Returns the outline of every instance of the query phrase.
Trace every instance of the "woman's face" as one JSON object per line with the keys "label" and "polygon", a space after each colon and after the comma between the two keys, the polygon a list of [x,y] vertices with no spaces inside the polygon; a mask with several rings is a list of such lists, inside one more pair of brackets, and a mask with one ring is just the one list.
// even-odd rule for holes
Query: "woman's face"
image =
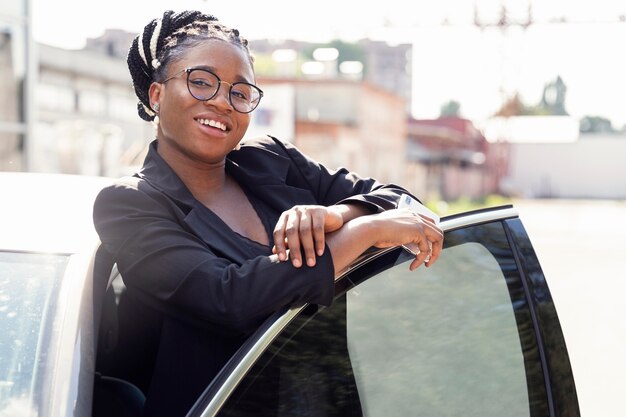
{"label": "woman's face", "polygon": [[[186,85],[187,74],[183,72],[165,83],[153,83],[150,89],[151,104],[159,103],[159,121],[157,137],[159,141],[158,151],[169,163],[174,158],[186,163],[195,162],[202,164],[222,164],[226,155],[239,143],[249,126],[250,114],[239,113],[233,109],[228,98],[229,84],[222,84],[216,96],[207,101],[200,101],[191,96]],[[209,70],[227,83],[244,82],[255,83],[254,74],[247,54],[241,47],[219,39],[211,39],[188,49],[186,53],[169,65],[167,78],[191,67],[201,67]]]}

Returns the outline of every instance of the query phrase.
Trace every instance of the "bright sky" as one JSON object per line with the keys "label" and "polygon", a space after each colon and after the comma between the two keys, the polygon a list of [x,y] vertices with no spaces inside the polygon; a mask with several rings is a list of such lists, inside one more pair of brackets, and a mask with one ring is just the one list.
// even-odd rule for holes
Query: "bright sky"
{"label": "bright sky", "polygon": [[[485,119],[499,107],[504,93],[519,91],[526,104],[537,104],[545,84],[560,75],[568,87],[566,108],[573,116],[598,115],[610,118],[617,129],[626,123],[626,63],[622,47],[626,39],[626,0],[532,0],[532,11],[536,24],[525,30],[515,26],[504,32],[493,28],[482,31],[472,26],[475,0],[385,0],[377,3],[360,0],[317,0],[311,3],[275,0],[251,1],[164,0],[138,1],[118,0],[96,1],[62,0],[33,0],[33,30],[36,41],[67,48],[81,48],[87,37],[98,37],[107,27],[139,32],[152,18],[160,16],[164,10],[199,9],[215,15],[227,25],[238,28],[248,39],[272,38],[323,41],[340,38],[348,41],[366,37],[413,44],[414,117],[437,117],[442,104],[450,100],[460,101],[463,116],[474,119]],[[495,22],[502,4],[507,5],[512,20],[523,19],[529,0],[476,0],[480,19],[486,22]],[[564,16],[581,24],[547,24],[548,20]],[[442,25],[445,19],[450,25]]]}

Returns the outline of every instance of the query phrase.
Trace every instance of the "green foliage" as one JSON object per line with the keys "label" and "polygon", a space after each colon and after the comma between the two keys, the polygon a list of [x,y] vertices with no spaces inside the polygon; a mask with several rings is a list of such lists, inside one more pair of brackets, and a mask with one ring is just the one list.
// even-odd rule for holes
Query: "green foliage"
{"label": "green foliage", "polygon": [[495,115],[504,117],[517,116],[538,116],[561,115],[568,115],[565,106],[567,87],[559,75],[556,79],[545,84],[541,100],[537,105],[529,105],[523,102],[518,93],[515,94],[504,103]]}
{"label": "green foliage", "polygon": [[604,117],[598,116],[584,116],[580,121],[580,133],[613,133],[617,130],[614,129],[610,120]]}
{"label": "green foliage", "polygon": [[454,100],[451,100],[441,106],[440,113],[440,117],[449,117],[453,116],[460,117],[460,103]]}

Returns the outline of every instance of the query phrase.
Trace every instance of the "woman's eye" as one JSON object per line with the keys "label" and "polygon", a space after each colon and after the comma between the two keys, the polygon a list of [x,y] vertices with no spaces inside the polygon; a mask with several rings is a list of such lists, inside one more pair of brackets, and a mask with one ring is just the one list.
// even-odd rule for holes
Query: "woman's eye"
{"label": "woman's eye", "polygon": [[244,92],[237,90],[233,90],[232,93],[231,93],[234,98],[241,100],[247,100],[247,96]]}
{"label": "woman's eye", "polygon": [[194,79],[189,81],[195,86],[202,87],[213,87],[213,83],[211,81],[204,79]]}

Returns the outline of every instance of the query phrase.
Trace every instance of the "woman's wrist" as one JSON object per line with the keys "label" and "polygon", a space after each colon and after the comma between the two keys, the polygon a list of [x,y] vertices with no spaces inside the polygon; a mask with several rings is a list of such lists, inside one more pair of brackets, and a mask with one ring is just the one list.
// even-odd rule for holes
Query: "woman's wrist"
{"label": "woman's wrist", "polygon": [[340,229],[327,235],[326,242],[331,253],[335,267],[335,272],[341,271],[366,250],[376,243],[377,229],[377,222],[374,221],[373,214],[356,218],[347,223]]}

